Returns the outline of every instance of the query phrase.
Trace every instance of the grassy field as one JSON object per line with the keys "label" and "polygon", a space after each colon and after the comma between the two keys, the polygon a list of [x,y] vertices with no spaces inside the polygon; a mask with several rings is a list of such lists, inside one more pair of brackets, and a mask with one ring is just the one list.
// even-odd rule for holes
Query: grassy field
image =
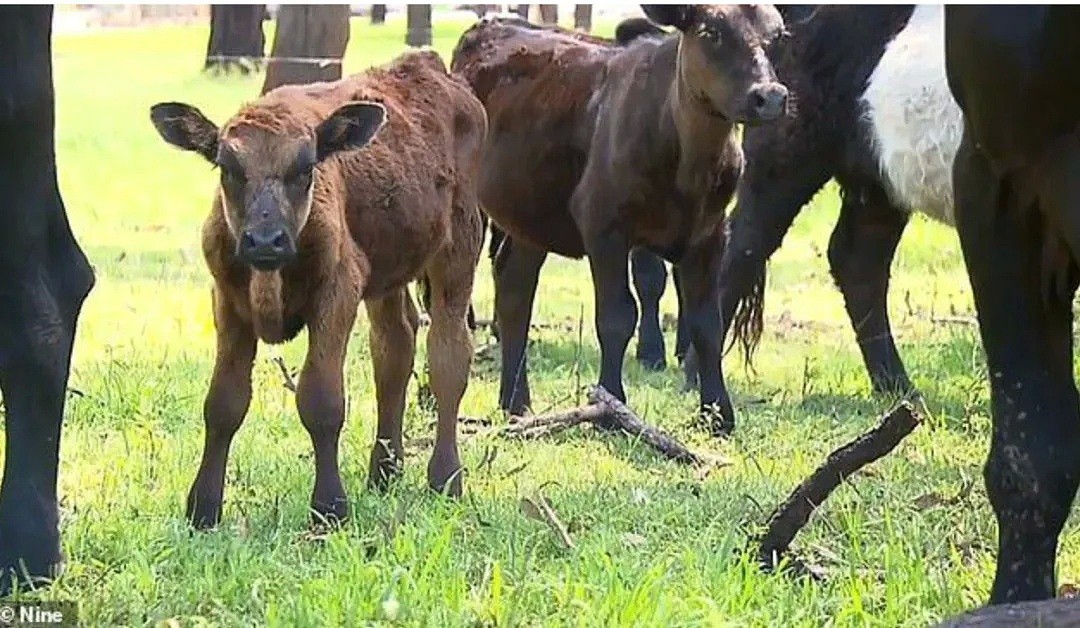
{"label": "grassy field", "polygon": [[[909,228],[894,265],[891,310],[902,355],[928,401],[931,419],[870,473],[837,491],[796,542],[829,572],[824,583],[808,583],[758,573],[743,547],[773,506],[836,446],[873,425],[889,401],[873,398],[823,252],[839,206],[831,187],[804,211],[770,268],[766,331],[754,373],[745,372],[734,354],[726,362],[741,423],[733,439],[720,444],[692,424],[696,396],[681,393],[679,372],[645,373],[628,359],[628,392],[636,410],[695,446],[732,462],[703,480],[634,443],[582,429],[540,442],[518,443],[490,435],[469,435],[462,446],[468,474],[466,498],[456,503],[428,494],[423,473],[428,452],[422,443],[412,447],[405,479],[387,496],[364,490],[375,407],[363,314],[355,332],[347,367],[348,417],[343,443],[344,473],[357,515],[342,532],[318,540],[309,535],[307,505],[314,474],[309,441],[271,358],[299,367],[306,342],[259,350],[253,407],[231,453],[223,527],[214,533],[190,535],[182,518],[183,501],[202,446],[201,406],[212,363],[213,340],[208,279],[197,243],[216,177],[201,159],[165,146],[148,123],[148,106],[163,100],[190,101],[219,122],[258,91],[262,78],[212,78],[199,73],[207,28],[162,28],[57,36],[55,47],[60,181],[75,230],[96,269],[99,284],[86,304],[76,348],[69,406],[61,463],[62,528],[69,569],[55,587],[30,597],[78,600],[87,625],[353,625],[387,621],[410,625],[745,625],[778,626],[921,625],[986,600],[993,572],[995,527],[980,477],[990,431],[985,367],[974,326],[933,324],[934,315],[972,312],[955,233],[917,217]],[[533,397],[540,410],[580,402],[579,385],[595,381],[598,360],[587,267],[583,262],[551,258],[542,277],[532,352]],[[377,29],[356,22],[345,65],[348,73],[388,60],[403,49],[401,23]],[[462,413],[502,421],[497,405],[497,362],[477,362]],[[520,500],[543,492],[569,528],[577,546],[566,551],[543,525],[520,514]],[[1073,520],[1067,529],[1060,566],[1063,581],[1079,574],[1080,550]],[[432,414],[410,394],[406,438],[429,436]],[[474,298],[482,317],[491,313],[492,288],[485,259]],[[465,23],[440,23],[436,47],[447,56]],[[971,495],[955,503],[945,503],[973,481]],[[671,289],[663,309],[675,313]],[[476,344],[494,342],[481,332]]]}

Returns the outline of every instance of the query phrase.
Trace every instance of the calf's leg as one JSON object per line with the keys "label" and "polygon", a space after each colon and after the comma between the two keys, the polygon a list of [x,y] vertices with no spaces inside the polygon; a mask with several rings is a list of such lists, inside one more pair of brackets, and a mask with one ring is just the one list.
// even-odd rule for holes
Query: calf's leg
{"label": "calf's leg", "polygon": [[195,528],[204,529],[216,526],[220,521],[227,461],[230,446],[247,413],[252,395],[251,374],[257,347],[257,341],[250,323],[241,320],[215,287],[213,299],[214,318],[217,341],[215,363],[203,409],[205,432],[203,454],[197,474],[187,496],[186,517]]}
{"label": "calf's leg", "polygon": [[429,273],[432,279],[433,295],[432,322],[428,337],[428,362],[431,388],[436,400],[438,414],[434,449],[427,468],[428,483],[433,490],[454,497],[462,495],[463,473],[457,443],[457,426],[460,403],[468,384],[473,354],[471,334],[465,322],[466,310],[471,300],[476,265],[483,242],[483,230],[478,211],[469,211],[477,206],[473,198],[465,198],[455,205],[455,227],[452,244],[435,256]]}
{"label": "calf's leg", "polygon": [[646,249],[638,247],[631,252],[631,266],[635,289],[639,300],[641,311],[638,326],[637,360],[648,370],[663,370],[666,365],[666,349],[660,321],[660,303],[667,281],[668,273],[663,259]]}
{"label": "calf's leg", "polygon": [[621,233],[609,231],[602,234],[586,235],[585,242],[591,268],[595,298],[595,321],[601,352],[601,363],[599,384],[619,399],[625,402],[626,396],[623,384],[622,365],[628,343],[633,334],[638,312],[629,284],[628,267],[630,248],[626,239]]}
{"label": "calf's leg", "polygon": [[349,514],[347,500],[340,475],[338,456],[339,440],[344,421],[345,408],[343,370],[349,336],[354,322],[359,301],[359,288],[343,277],[336,286],[315,297],[314,302],[318,304],[315,314],[309,324],[309,347],[297,388],[296,401],[301,420],[311,438],[314,450],[316,475],[311,502],[314,523],[343,521]]}
{"label": "calf's leg", "polygon": [[412,374],[415,354],[415,341],[418,319],[415,306],[407,290],[402,288],[381,299],[368,301],[366,305],[370,323],[369,342],[374,372],[378,418],[376,439],[370,457],[368,485],[382,491],[401,473],[404,456],[402,425],[408,381]]}
{"label": "calf's leg", "polygon": [[500,407],[511,414],[521,415],[532,405],[528,380],[527,353],[528,333],[539,274],[548,253],[519,240],[511,241],[508,237],[500,249],[493,265],[495,276],[495,311],[499,326],[501,357]]}
{"label": "calf's leg", "polygon": [[679,265],[680,281],[686,308],[682,314],[686,316],[691,343],[698,360],[700,405],[702,415],[708,418],[713,434],[719,436],[729,434],[734,427],[734,413],[723,382],[720,366],[720,311],[718,274],[722,252],[720,244],[721,235],[718,227],[717,232],[686,253]]}
{"label": "calf's leg", "polygon": [[[1072,277],[1067,290],[1044,297],[1041,293],[1046,280],[1040,261],[1047,239],[1058,234],[1044,230],[1034,209],[1011,207],[987,160],[974,148],[973,141],[966,133],[954,163],[957,228],[973,291],[990,378],[993,431],[990,452],[983,474],[999,528],[997,565],[990,603],[1008,603],[1049,598],[1055,596],[1055,562],[1059,535],[1069,513],[1080,478],[1080,402],[1072,375],[1071,299],[1077,285]],[[1055,209],[1080,212],[1080,186],[1073,176],[1040,200],[1044,214]],[[1073,167],[1080,167],[1075,150],[1067,158]]]}
{"label": "calf's leg", "polygon": [[908,214],[890,203],[884,190],[878,184],[863,184],[845,188],[839,219],[830,239],[828,253],[832,275],[844,298],[848,315],[855,332],[875,392],[905,394],[914,390],[895,345],[888,318],[887,301],[890,268],[896,249],[908,220]]}

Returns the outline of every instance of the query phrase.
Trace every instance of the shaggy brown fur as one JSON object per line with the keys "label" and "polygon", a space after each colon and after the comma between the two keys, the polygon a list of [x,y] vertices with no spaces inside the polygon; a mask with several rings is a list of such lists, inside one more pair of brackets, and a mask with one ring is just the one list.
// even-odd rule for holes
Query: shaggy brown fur
{"label": "shaggy brown fur", "polygon": [[[504,19],[483,20],[461,36],[451,66],[468,80],[488,111],[491,126],[479,194],[487,214],[515,241],[504,259],[496,259],[496,306],[503,356],[500,404],[513,413],[521,412],[530,404],[524,354],[526,337],[538,273],[548,251],[571,257],[589,256],[596,294],[596,324],[602,352],[600,384],[623,401],[622,360],[637,317],[627,271],[629,251],[634,246],[646,247],[677,264],[693,342],[719,362],[717,274],[724,214],[744,164],[734,123],[764,121],[783,114],[786,89],[777,83],[765,52],[783,33],[783,21],[773,8],[726,5],[643,5],[649,17],[680,31],[668,37],[645,37],[623,48],[592,38]],[[719,368],[701,378],[701,403],[704,410],[719,401]],[[716,432],[728,427],[714,421]]]}
{"label": "shaggy brown fur", "polygon": [[[343,519],[348,511],[338,467],[338,441],[344,418],[343,367],[348,340],[360,300],[367,304],[378,410],[378,438],[371,455],[369,483],[380,488],[399,471],[403,456],[402,425],[406,385],[412,372],[418,316],[407,283],[423,276],[431,283],[433,298],[429,350],[431,385],[438,402],[437,438],[427,473],[431,487],[457,495],[462,489],[456,440],[457,409],[467,383],[472,351],[465,317],[483,235],[475,188],[487,123],[484,110],[465,84],[448,74],[442,60],[432,51],[404,55],[390,65],[330,83],[278,88],[244,107],[212,137],[218,147],[204,151],[196,140],[185,144],[176,129],[203,125],[185,105],[157,105],[153,120],[167,141],[197,151],[221,163],[228,149],[243,166],[242,176],[223,166],[222,182],[203,230],[203,251],[214,280],[214,312],[218,338],[217,359],[205,407],[207,437],[202,464],[188,498],[188,515],[196,526],[210,526],[219,521],[227,450],[248,409],[251,393],[250,377],[257,339],[274,344],[292,339],[305,325],[309,331],[309,351],[298,383],[297,407],[315,447],[316,478],[312,504],[316,516]],[[281,221],[296,238],[295,255],[277,269],[258,270],[245,261],[239,241],[258,227],[259,194],[274,189],[280,202],[262,214],[271,217],[283,206]],[[385,110],[385,126],[371,126],[371,143],[354,142],[323,156],[333,143],[357,131],[365,120],[348,116],[359,103],[379,103]],[[313,178],[294,173],[305,154],[319,155]],[[305,220],[304,190],[310,190],[310,212]],[[310,184],[296,189],[296,179]]]}

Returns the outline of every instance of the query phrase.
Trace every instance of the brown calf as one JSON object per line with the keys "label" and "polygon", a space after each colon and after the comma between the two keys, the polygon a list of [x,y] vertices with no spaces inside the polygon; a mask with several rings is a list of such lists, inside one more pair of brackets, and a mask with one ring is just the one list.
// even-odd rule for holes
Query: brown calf
{"label": "brown calf", "polygon": [[[641,245],[676,263],[691,340],[702,359],[700,403],[710,413],[721,400],[718,280],[725,211],[744,164],[734,124],[769,121],[785,114],[787,89],[777,81],[765,52],[783,34],[783,20],[771,6],[705,5],[642,5],[650,19],[680,31],[667,37],[644,37],[624,47],[515,20],[483,20],[463,35],[454,53],[453,68],[465,76],[487,108],[491,126],[480,185],[480,198],[491,219],[513,238],[513,247],[502,247],[496,258],[496,308],[503,359],[500,404],[516,414],[530,404],[524,352],[538,274],[548,252],[590,259],[596,299],[596,326],[601,347],[600,384],[625,401],[621,364],[638,315],[627,272],[630,248]],[[715,416],[712,427],[719,434],[732,427]]]}
{"label": "brown calf", "polygon": [[431,487],[457,496],[461,491],[460,463],[456,443],[457,411],[467,383],[472,353],[466,315],[483,235],[475,188],[487,124],[483,108],[465,85],[449,75],[442,60],[432,51],[404,55],[393,63],[336,82],[279,88],[242,107],[220,130],[189,104],[163,103],[151,108],[152,121],[167,143],[198,153],[221,169],[221,182],[202,235],[204,255],[214,279],[214,312],[217,341],[216,363],[205,404],[206,442],[201,465],[188,497],[187,516],[196,527],[214,526],[220,519],[226,459],[231,440],[245,417],[251,397],[251,372],[257,340],[281,344],[308,327],[309,347],[296,392],[297,409],[314,445],[316,474],[312,503],[315,518],[343,520],[349,511],[338,465],[338,442],[344,419],[343,367],[349,335],[361,300],[367,305],[378,411],[378,435],[371,456],[368,484],[381,488],[399,472],[403,457],[402,422],[407,382],[412,372],[418,316],[407,286],[410,281],[425,276],[433,293],[428,355],[431,385],[438,404],[437,436],[427,475]]}

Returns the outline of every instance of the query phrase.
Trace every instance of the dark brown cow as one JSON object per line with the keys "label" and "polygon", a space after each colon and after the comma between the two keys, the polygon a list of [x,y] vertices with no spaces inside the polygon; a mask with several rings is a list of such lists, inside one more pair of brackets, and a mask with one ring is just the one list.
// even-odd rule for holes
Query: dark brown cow
{"label": "dark brown cow", "polygon": [[62,559],[58,525],[59,515],[56,492],[61,431],[70,360],[77,320],[84,300],[95,282],[91,267],[72,234],[58,186],[54,144],[54,97],[51,56],[52,6],[0,6],[0,130],[0,218],[5,226],[0,231],[0,383],[5,409],[5,461],[0,496],[0,596],[27,579],[40,582],[53,576]]}
{"label": "dark brown cow", "polygon": [[251,395],[250,374],[258,340],[280,344],[308,327],[309,351],[298,383],[297,408],[315,448],[316,480],[311,504],[316,518],[341,520],[349,514],[338,466],[338,441],[344,418],[343,367],[348,339],[361,300],[368,309],[378,411],[378,436],[371,455],[369,483],[380,488],[399,473],[403,457],[402,424],[406,388],[413,366],[418,314],[406,287],[421,275],[430,282],[433,297],[428,352],[431,386],[438,403],[438,427],[427,479],[434,490],[461,493],[461,469],[456,440],[457,411],[467,383],[472,353],[466,315],[483,235],[475,185],[486,128],[485,111],[466,85],[448,74],[442,60],[432,51],[404,55],[388,66],[334,82],[279,88],[243,107],[220,129],[189,105],[166,103],[154,106],[151,119],[166,142],[197,153],[221,169],[220,186],[203,233],[203,252],[214,279],[214,315],[218,338],[216,363],[205,405],[206,441],[202,463],[188,498],[187,515],[196,527],[214,526],[220,519],[227,450],[247,411]]}
{"label": "dark brown cow", "polygon": [[946,71],[949,86],[963,113],[964,130],[953,168],[956,225],[972,287],[989,372],[993,426],[992,444],[983,475],[999,527],[997,570],[990,599],[992,604],[1054,597],[1058,538],[1069,514],[1080,479],[1080,403],[1074,378],[1073,301],[1080,278],[1080,85],[1080,9],[1074,6],[946,6],[944,23]]}
{"label": "dark brown cow", "polygon": [[[498,19],[478,23],[463,35],[454,53],[453,68],[465,76],[487,108],[491,125],[480,188],[481,201],[491,218],[514,239],[514,246],[497,258],[496,305],[503,359],[500,404],[512,413],[522,412],[530,403],[525,362],[525,344],[538,273],[548,252],[589,259],[595,287],[597,329],[602,355],[599,383],[623,400],[622,361],[637,318],[636,305],[629,288],[628,257],[633,246],[643,246],[678,264],[689,333],[705,365],[700,382],[700,405],[711,414],[720,392],[717,277],[725,211],[744,164],[734,124],[771,120],[785,113],[787,89],[777,82],[765,51],[783,35],[783,20],[772,6],[698,5],[642,5],[650,19],[680,31],[667,38],[643,38],[622,49],[556,30]],[[732,426],[714,418],[713,431],[724,433]],[[516,283],[532,288],[511,290]]]}

